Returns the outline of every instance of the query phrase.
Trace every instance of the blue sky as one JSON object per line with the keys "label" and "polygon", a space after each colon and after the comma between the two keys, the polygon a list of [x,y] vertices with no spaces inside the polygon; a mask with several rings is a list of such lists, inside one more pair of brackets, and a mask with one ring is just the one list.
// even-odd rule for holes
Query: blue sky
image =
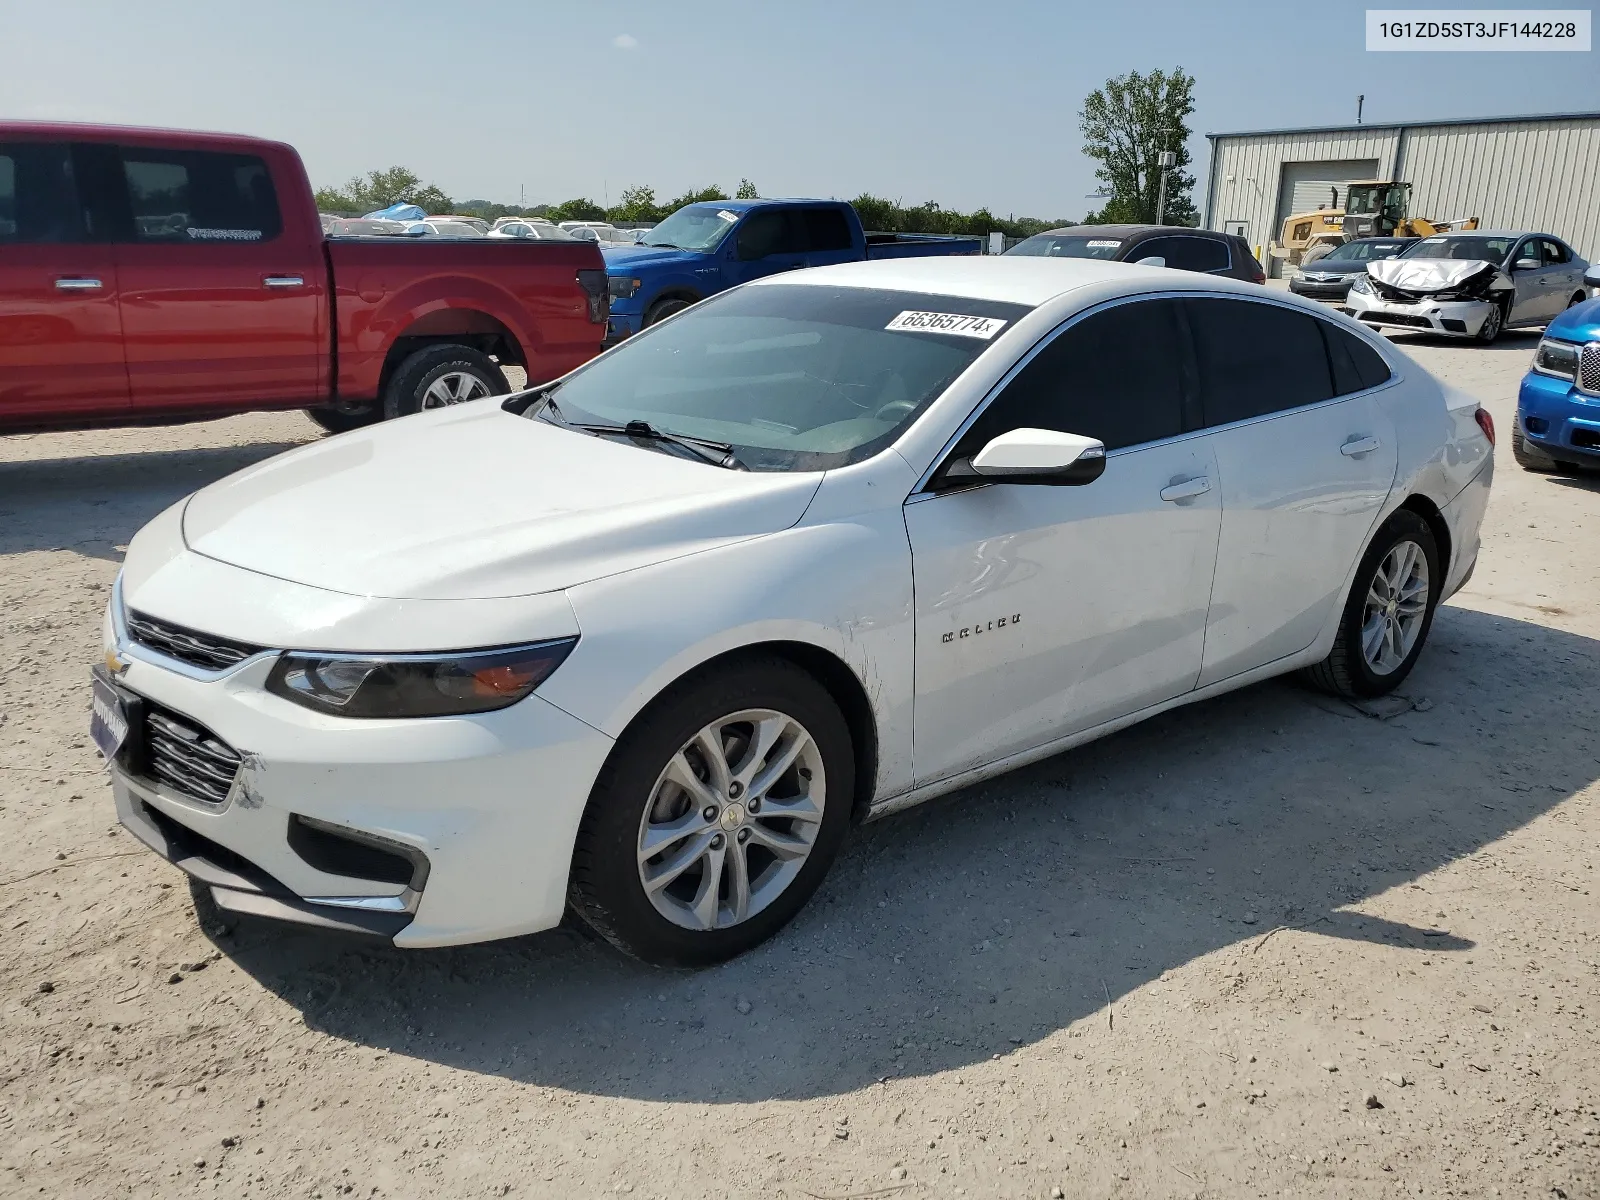
{"label": "blue sky", "polygon": [[1180,65],[1197,77],[1194,164],[1203,179],[1206,131],[1349,122],[1362,92],[1369,122],[1600,109],[1600,58],[1595,53],[1377,54],[1364,51],[1364,6],[1334,1],[1293,5],[1237,0],[1076,5],[1007,0],[978,4],[813,0],[733,4],[696,1],[467,4],[394,0],[374,4],[149,0],[91,3],[0,0],[0,117],[85,120],[221,129],[281,138],[300,148],[316,184],[337,184],[355,172],[402,162],[458,198],[554,201],[581,194],[614,201],[626,185],[651,183],[662,197],[713,182],[730,190],[746,175],[767,195],[877,195],[1006,213],[1076,217],[1092,204],[1093,164],[1082,156],[1077,116],[1084,96],[1113,72]]}

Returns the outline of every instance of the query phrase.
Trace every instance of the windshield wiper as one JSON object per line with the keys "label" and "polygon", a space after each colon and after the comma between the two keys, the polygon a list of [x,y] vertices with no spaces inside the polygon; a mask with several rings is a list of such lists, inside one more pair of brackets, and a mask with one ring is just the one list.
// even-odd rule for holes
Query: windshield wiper
{"label": "windshield wiper", "polygon": [[643,420],[630,421],[622,425],[574,422],[565,418],[552,395],[546,395],[544,404],[539,412],[549,412],[562,427],[602,436],[624,436],[640,440],[674,445],[689,451],[701,460],[722,467],[738,470],[749,470],[734,454],[730,444],[659,430]]}
{"label": "windshield wiper", "polygon": [[687,248],[675,243],[665,241],[657,242],[651,242],[645,241],[637,244],[657,248],[669,248],[683,250]]}

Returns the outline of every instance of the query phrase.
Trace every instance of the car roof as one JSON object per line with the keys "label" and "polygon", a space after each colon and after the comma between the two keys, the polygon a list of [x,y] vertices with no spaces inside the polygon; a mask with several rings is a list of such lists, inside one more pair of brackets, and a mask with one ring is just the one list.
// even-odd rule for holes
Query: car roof
{"label": "car roof", "polygon": [[[1074,289],[1104,283],[1123,284],[1129,293],[1153,290],[1192,290],[1225,291],[1258,298],[1263,294],[1260,286],[1216,275],[1146,267],[1106,260],[1004,255],[962,255],[873,260],[813,268],[798,274],[783,273],[754,281],[749,286],[842,286],[922,293],[1037,306]],[[1287,294],[1273,293],[1274,300]]]}
{"label": "car roof", "polygon": [[1170,226],[1151,224],[1128,223],[1066,226],[1043,231],[1043,235],[1112,236],[1120,238],[1151,232],[1172,232],[1214,237],[1232,236],[1217,231],[1181,226]]}
{"label": "car roof", "polygon": [[1428,237],[1447,237],[1458,236],[1465,237],[1518,238],[1528,236],[1550,237],[1555,240],[1560,240],[1553,235],[1532,230],[1515,231],[1511,230],[1495,230],[1472,229],[1468,230],[1442,230]]}

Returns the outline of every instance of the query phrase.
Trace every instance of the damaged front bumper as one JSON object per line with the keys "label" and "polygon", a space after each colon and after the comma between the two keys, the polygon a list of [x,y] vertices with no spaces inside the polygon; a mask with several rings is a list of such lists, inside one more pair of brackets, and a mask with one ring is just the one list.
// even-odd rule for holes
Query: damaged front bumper
{"label": "damaged front bumper", "polygon": [[1444,301],[1424,299],[1414,302],[1392,301],[1351,290],[1340,310],[1370,325],[1399,327],[1435,333],[1447,337],[1473,338],[1479,334],[1495,306],[1495,302],[1481,299]]}

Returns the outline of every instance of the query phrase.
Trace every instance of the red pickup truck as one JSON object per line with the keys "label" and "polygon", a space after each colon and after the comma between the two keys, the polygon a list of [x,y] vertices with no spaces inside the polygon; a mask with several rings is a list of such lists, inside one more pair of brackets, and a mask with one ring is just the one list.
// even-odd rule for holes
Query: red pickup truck
{"label": "red pickup truck", "polygon": [[247,137],[113,127],[0,121],[0,433],[198,420],[251,410],[304,408],[327,429],[338,431],[429,407],[509,391],[501,365],[521,365],[532,384],[555,378],[597,354],[606,329],[608,300],[605,266],[596,243],[473,239],[325,238],[304,167],[291,146]]}

